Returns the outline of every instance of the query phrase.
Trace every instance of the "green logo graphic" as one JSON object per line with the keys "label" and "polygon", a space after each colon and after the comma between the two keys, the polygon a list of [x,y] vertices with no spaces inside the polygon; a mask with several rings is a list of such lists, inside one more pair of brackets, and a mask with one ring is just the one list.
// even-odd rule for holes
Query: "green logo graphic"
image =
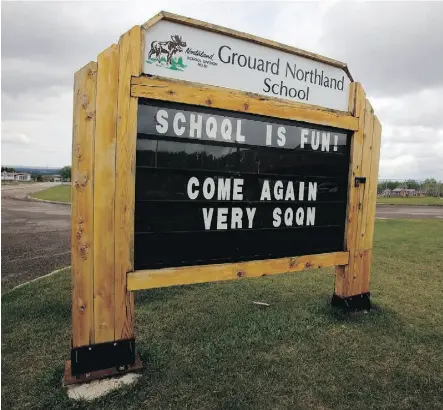
{"label": "green logo graphic", "polygon": [[156,40],[151,43],[151,46],[146,63],[151,64],[156,63],[157,66],[168,68],[172,70],[178,71],[182,71],[187,67],[183,63],[182,57],[174,57],[175,54],[183,52],[184,47],[188,44],[184,41],[183,41],[181,36],[177,35],[171,35],[171,40],[167,41],[158,41]]}
{"label": "green logo graphic", "polygon": [[151,64],[156,63],[157,66],[159,66],[173,70],[178,71],[184,71],[184,69],[188,66],[184,64],[183,63],[183,59],[181,56],[177,58],[173,57],[171,59],[171,63],[169,64],[167,63],[167,59],[164,57],[160,57],[160,61],[156,58],[151,58],[148,60],[146,60],[146,63]]}

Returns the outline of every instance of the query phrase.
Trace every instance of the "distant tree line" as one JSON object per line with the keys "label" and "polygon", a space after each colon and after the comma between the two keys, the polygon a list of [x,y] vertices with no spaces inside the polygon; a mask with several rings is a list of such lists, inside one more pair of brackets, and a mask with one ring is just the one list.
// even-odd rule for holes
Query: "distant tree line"
{"label": "distant tree line", "polygon": [[[59,174],[62,179],[62,181],[70,181],[71,177],[71,166],[64,166],[59,172]],[[32,172],[31,175],[32,180],[36,181],[37,182],[47,181],[48,176],[45,172],[45,174],[37,172]]]}
{"label": "distant tree line", "polygon": [[378,182],[378,193],[381,193],[387,189],[393,190],[397,188],[410,189],[414,189],[420,193],[424,195],[431,196],[443,196],[443,181],[438,181],[434,178],[428,178],[423,181],[416,180],[412,179],[404,180],[384,180]]}
{"label": "distant tree line", "polygon": [[10,172],[16,172],[16,170],[14,168],[10,167],[3,167],[2,165],[1,170],[1,172],[5,172],[3,171]]}

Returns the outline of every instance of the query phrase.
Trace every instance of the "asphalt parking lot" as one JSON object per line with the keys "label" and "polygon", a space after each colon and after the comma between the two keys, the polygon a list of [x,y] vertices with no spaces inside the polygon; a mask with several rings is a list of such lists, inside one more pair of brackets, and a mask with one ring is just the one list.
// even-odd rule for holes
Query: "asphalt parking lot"
{"label": "asphalt parking lot", "polygon": [[[2,185],[1,221],[1,261],[2,265],[1,274],[2,287],[3,291],[15,286],[46,274],[54,270],[70,265],[70,206],[30,201],[26,199],[27,194],[41,190],[54,185],[54,183],[43,183],[14,186]],[[377,218],[381,219],[394,218],[422,218],[443,219],[443,207],[380,205],[377,209]]]}
{"label": "asphalt parking lot", "polygon": [[40,184],[25,185],[18,187],[2,186],[1,218],[1,259],[2,267],[1,271],[2,291],[21,283],[28,281],[57,269],[70,265],[70,206],[30,201],[25,200],[27,194],[41,190],[54,185],[54,183]]}

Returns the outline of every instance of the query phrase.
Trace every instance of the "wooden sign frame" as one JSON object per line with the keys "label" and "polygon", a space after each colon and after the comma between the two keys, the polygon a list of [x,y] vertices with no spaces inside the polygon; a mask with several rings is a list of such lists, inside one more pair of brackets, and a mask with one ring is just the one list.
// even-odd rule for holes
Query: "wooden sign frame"
{"label": "wooden sign frame", "polygon": [[[174,285],[244,278],[299,271],[316,268],[336,266],[335,288],[332,304],[354,310],[370,308],[369,291],[381,133],[381,126],[360,84],[352,81],[349,96],[349,111],[343,112],[217,87],[142,75],[145,30],[164,19],[264,45],[339,67],[349,73],[345,64],[284,45],[177,15],[161,12],[142,26],[136,26],[121,36],[120,41],[99,54],[96,62],[91,62],[74,74],[74,90],[72,184],[72,231],[71,240],[72,262],[72,347],[68,373],[76,380],[85,380],[85,374],[109,368],[130,369],[135,364],[134,309],[133,291]],[[136,151],[138,98],[147,98],[262,115],[339,128],[353,132],[351,139],[347,215],[343,251],[339,252],[224,264],[134,271],[134,255],[135,157]],[[72,382],[67,375],[65,383]]]}

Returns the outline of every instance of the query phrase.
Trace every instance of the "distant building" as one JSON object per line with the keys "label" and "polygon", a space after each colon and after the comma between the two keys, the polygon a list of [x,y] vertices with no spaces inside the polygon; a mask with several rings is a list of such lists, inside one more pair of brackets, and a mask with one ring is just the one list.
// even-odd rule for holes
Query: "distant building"
{"label": "distant building", "polygon": [[20,173],[3,171],[2,173],[1,171],[1,180],[4,181],[31,181],[31,174],[27,173]]}
{"label": "distant building", "polygon": [[417,190],[415,189],[400,188],[398,187],[391,191],[390,196],[409,197],[413,196],[417,196],[418,194]]}
{"label": "distant building", "polygon": [[56,174],[49,174],[47,175],[42,175],[42,177],[43,181],[48,182],[62,182],[62,178],[60,175]]}

